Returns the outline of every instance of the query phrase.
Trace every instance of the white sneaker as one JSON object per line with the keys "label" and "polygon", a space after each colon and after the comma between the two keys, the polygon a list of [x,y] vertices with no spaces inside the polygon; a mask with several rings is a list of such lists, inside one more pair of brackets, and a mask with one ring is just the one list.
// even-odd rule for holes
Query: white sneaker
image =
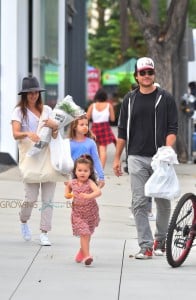
{"label": "white sneaker", "polygon": [[21,223],[21,232],[23,237],[25,241],[30,241],[31,239],[31,232],[30,231],[27,223]]}
{"label": "white sneaker", "polygon": [[153,247],[153,251],[155,256],[163,256],[165,252],[165,240],[159,241],[155,240],[154,243]]}
{"label": "white sneaker", "polygon": [[164,253],[161,249],[157,249],[153,251],[154,255],[157,256],[164,256]]}
{"label": "white sneaker", "polygon": [[47,233],[41,233],[40,236],[40,245],[45,246],[51,246],[51,242],[49,241]]}

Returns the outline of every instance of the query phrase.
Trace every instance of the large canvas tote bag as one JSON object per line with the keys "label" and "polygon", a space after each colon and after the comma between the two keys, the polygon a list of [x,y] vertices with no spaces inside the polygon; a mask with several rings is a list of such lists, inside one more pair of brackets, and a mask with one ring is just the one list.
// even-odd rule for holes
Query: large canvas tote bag
{"label": "large canvas tote bag", "polygon": [[50,182],[48,181],[56,182],[60,181],[61,182],[68,180],[68,176],[60,174],[60,172],[56,171],[52,166],[50,156],[50,150],[49,145],[43,148],[39,153],[34,156],[30,157],[26,155],[27,151],[33,146],[33,144],[30,140],[26,139],[23,140],[18,143],[19,153],[19,168],[21,172],[22,176],[24,182],[30,183],[45,182]]}
{"label": "large canvas tote bag", "polygon": [[[49,145],[46,145],[40,152],[33,156],[29,156],[25,154],[31,149],[34,144],[32,141],[27,138],[23,139],[18,142],[19,156],[19,167],[24,182],[30,183],[47,182],[59,182],[57,181],[63,182],[68,180],[68,176],[67,175],[63,175],[52,167],[50,153],[50,149]],[[42,124],[42,120],[46,119],[45,118],[45,106],[44,109],[39,121],[38,131],[37,129],[38,135]]]}

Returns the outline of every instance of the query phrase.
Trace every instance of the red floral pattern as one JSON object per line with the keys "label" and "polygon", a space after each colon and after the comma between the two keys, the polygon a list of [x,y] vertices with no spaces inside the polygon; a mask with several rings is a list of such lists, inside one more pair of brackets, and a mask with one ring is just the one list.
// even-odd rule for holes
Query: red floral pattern
{"label": "red floral pattern", "polygon": [[97,204],[96,199],[85,200],[79,198],[79,193],[83,192],[84,193],[91,193],[92,191],[90,186],[89,179],[87,182],[80,186],[78,184],[77,179],[73,179],[72,182],[72,188],[74,196],[73,202],[72,205],[72,217],[71,215],[72,225],[73,235],[79,236],[84,235],[92,235],[95,229],[98,225],[100,220],[99,215],[99,209]]}

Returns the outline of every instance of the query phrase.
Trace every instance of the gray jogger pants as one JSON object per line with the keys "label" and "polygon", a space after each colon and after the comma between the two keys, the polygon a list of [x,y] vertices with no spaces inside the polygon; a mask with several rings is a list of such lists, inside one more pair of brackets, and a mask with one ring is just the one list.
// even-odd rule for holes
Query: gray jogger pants
{"label": "gray jogger pants", "polygon": [[[132,210],[135,220],[138,237],[138,243],[141,248],[152,248],[153,244],[153,237],[148,217],[149,198],[144,195],[144,186],[146,182],[151,175],[153,171],[151,167],[152,157],[144,157],[140,156],[130,155],[128,158],[128,166],[130,177],[131,182],[132,200]],[[156,213],[156,221],[155,240],[161,241],[165,239],[167,232],[171,209],[171,204],[169,200],[157,198],[155,200],[157,212]]]}

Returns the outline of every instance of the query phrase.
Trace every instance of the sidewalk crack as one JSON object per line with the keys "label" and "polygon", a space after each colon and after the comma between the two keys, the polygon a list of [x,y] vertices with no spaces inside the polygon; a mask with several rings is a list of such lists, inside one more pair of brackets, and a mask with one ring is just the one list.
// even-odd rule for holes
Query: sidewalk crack
{"label": "sidewalk crack", "polygon": [[124,242],[123,249],[122,258],[121,265],[120,276],[119,283],[118,292],[118,296],[117,300],[121,299],[120,298],[121,283],[122,279],[123,267],[124,262],[124,258],[126,243],[126,239]]}
{"label": "sidewalk crack", "polygon": [[9,300],[11,300],[17,291],[19,287],[23,281],[25,277],[29,271],[31,267],[39,253],[42,247],[41,245],[38,250],[35,254],[30,264],[26,270],[24,274],[20,280],[16,287],[9,298]]}

